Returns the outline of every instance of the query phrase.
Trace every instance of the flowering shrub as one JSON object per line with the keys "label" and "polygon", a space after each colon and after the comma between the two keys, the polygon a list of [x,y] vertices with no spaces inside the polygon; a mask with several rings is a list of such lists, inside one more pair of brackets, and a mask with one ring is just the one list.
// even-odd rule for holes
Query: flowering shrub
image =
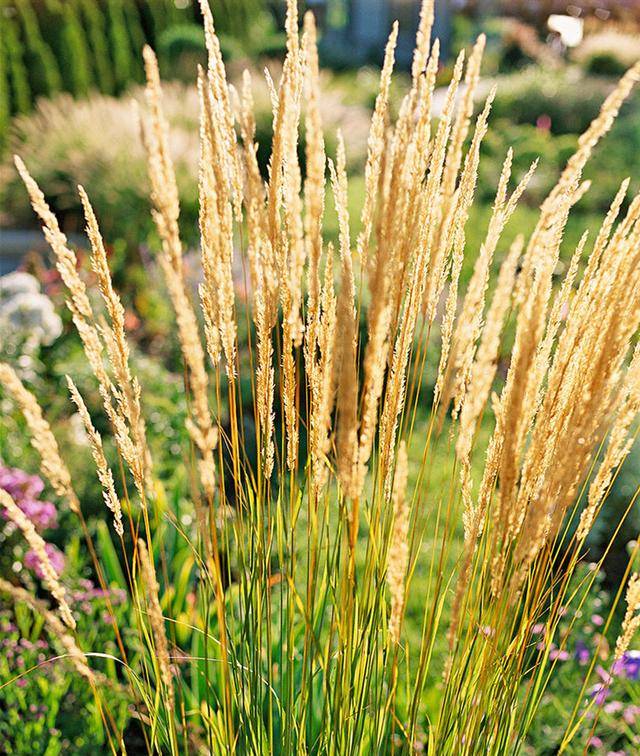
{"label": "flowering shrub", "polygon": [[[17,505],[33,524],[38,532],[55,529],[58,523],[56,509],[53,503],[40,498],[44,489],[44,484],[41,478],[35,475],[31,475],[20,469],[0,466],[0,488],[5,490],[14,500]],[[42,578],[40,559],[32,549],[22,552],[19,539],[12,538],[16,529],[9,519],[5,510],[0,507],[0,517],[5,524],[0,531],[0,539],[4,544],[3,554],[8,554],[12,561],[10,568],[13,572],[20,572],[23,567],[35,574],[38,578]],[[45,549],[57,575],[61,575],[65,565],[64,556],[56,546],[46,542]],[[7,546],[15,542],[15,546]],[[6,569],[10,565],[2,565]]]}
{"label": "flowering shrub", "polygon": [[[11,683],[0,688],[0,741],[6,754],[26,754],[89,753],[106,742],[100,722],[100,709],[86,681],[74,674],[67,647],[51,634],[52,629],[37,612],[41,608],[37,601],[31,606],[16,606],[14,611],[0,611],[0,683]],[[67,581],[69,602],[82,632],[92,637],[94,645],[106,659],[93,665],[95,669],[105,668],[116,705],[113,711],[123,724],[126,719],[126,695],[117,683],[118,673],[111,659],[118,650],[112,636],[113,623],[123,618],[124,591],[97,587],[90,579],[74,577],[83,572],[83,564],[73,564]],[[44,484],[41,478],[16,468],[0,467],[0,489],[6,491],[39,533],[58,528],[58,512],[53,503],[43,499]],[[3,576],[19,573],[24,583],[36,591],[38,582],[46,579],[46,573],[39,556],[33,548],[24,551],[6,511],[0,507],[2,552],[7,555],[10,563],[1,564]],[[65,555],[52,543],[45,541],[44,548],[49,564],[59,578],[67,566]],[[81,722],[96,719],[96,727],[87,728]]]}
{"label": "flowering shrub", "polygon": [[[88,754],[108,746],[100,723],[101,713],[91,689],[82,678],[75,674],[64,648],[57,639],[44,634],[42,618],[24,605],[13,611],[0,611],[0,681],[7,684],[0,688],[0,740],[3,754],[44,754],[51,756],[67,753]],[[121,613],[122,595],[116,591],[103,591],[87,580],[80,581],[72,596],[79,627],[93,635],[97,647],[107,654],[115,652],[115,644],[110,640],[112,621],[110,611]],[[113,702],[110,713],[123,725],[128,715],[124,691],[115,683],[110,683],[110,692]],[[95,726],[87,726],[87,722],[95,722]]]}
{"label": "flowering shrub", "polygon": [[[553,640],[548,644],[545,625],[539,622],[532,630],[532,637],[538,651],[548,647],[549,658],[554,664],[548,687],[542,698],[534,727],[529,738],[533,754],[557,753],[567,730],[567,722],[572,720],[578,729],[572,744],[568,745],[566,753],[582,754],[587,743],[589,752],[620,756],[637,753],[640,746],[640,650],[627,650],[617,662],[606,632],[609,624],[607,616],[611,598],[603,586],[604,574],[588,575],[597,568],[594,564],[579,570],[575,581],[593,578],[595,585],[581,606],[565,610]],[[578,707],[573,694],[567,703],[567,691],[583,691]]]}
{"label": "flowering shrub", "polygon": [[53,343],[62,333],[62,320],[55,310],[53,302],[47,295],[41,292],[40,284],[34,276],[24,272],[13,272],[0,278],[0,352],[8,356],[20,354],[24,369],[29,367],[33,357],[42,345],[47,346]]}
{"label": "flowering shrub", "polygon": [[587,36],[574,53],[574,59],[588,71],[597,74],[619,76],[640,57],[640,41],[637,34],[633,34],[613,29],[608,29]]}

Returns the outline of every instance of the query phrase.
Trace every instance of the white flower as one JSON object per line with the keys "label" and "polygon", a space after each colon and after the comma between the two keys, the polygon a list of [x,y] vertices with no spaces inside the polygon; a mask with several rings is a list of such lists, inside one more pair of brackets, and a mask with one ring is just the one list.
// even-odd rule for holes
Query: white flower
{"label": "white flower", "polygon": [[16,335],[26,338],[35,335],[41,344],[49,345],[62,333],[62,321],[55,311],[51,300],[43,294],[31,292],[22,292],[16,294],[9,299],[0,302],[0,317]]}
{"label": "white flower", "polygon": [[33,276],[25,272],[16,271],[0,277],[0,303],[4,303],[16,295],[25,293],[36,294],[40,293],[40,285],[37,279]]}

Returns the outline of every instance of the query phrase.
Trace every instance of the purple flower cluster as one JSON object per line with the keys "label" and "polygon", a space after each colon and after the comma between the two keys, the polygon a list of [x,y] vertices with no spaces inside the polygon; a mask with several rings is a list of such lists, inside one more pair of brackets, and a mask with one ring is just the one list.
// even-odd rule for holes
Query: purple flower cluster
{"label": "purple flower cluster", "polygon": [[623,676],[632,681],[637,681],[640,677],[640,651],[635,650],[631,650],[624,653],[621,659],[615,662],[612,669],[612,673],[617,676]]}
{"label": "purple flower cluster", "polygon": [[[83,614],[90,615],[96,610],[96,602],[108,600],[112,607],[116,607],[124,603],[126,599],[126,592],[120,589],[110,588],[105,590],[95,585],[91,580],[81,578],[78,582],[78,587],[69,594],[71,599],[74,603],[75,608]],[[108,611],[103,610],[101,613],[101,619],[106,624],[112,623],[114,618]]]}
{"label": "purple flower cluster", "polygon": [[[45,550],[52,566],[58,576],[62,573],[65,563],[64,555],[57,547],[50,543],[45,543]],[[25,555],[24,560],[24,565],[31,570],[41,579],[44,577],[41,561],[38,556],[33,550],[29,550]]]}
{"label": "purple flower cluster", "polygon": [[[640,725],[640,706],[635,703],[640,692],[640,650],[628,650],[620,660],[614,661],[611,647],[603,631],[607,623],[599,610],[607,604],[607,595],[602,591],[593,599],[591,611],[565,609],[557,613],[561,621],[556,624],[540,622],[531,623],[531,644],[541,655],[548,654],[548,659],[555,667],[556,681],[553,693],[549,693],[549,702],[553,701],[559,690],[566,690],[567,685],[582,684],[585,673],[593,671],[595,679],[590,679],[583,712],[586,729],[582,743],[587,745],[586,752],[612,756],[629,756],[633,753],[640,753],[640,735],[632,735]],[[624,750],[628,743],[632,750]],[[549,635],[553,629],[553,640]]]}
{"label": "purple flower cluster", "polygon": [[[39,532],[57,527],[57,512],[53,503],[39,498],[44,490],[44,484],[41,478],[35,475],[31,475],[20,469],[0,466],[0,487],[6,491],[29,519]],[[51,564],[58,575],[64,570],[65,561],[62,552],[52,544],[47,543],[45,548]],[[41,563],[35,551],[29,550],[24,556],[24,565],[35,573],[40,579],[43,575]],[[3,519],[8,520],[8,515],[6,510],[0,508],[0,515]]]}
{"label": "purple flower cluster", "polygon": [[[38,499],[44,488],[44,483],[38,476],[30,475],[24,471],[16,468],[0,467],[0,488],[4,489],[14,500],[18,506],[33,523],[38,530],[49,529],[57,525],[57,512],[53,504],[48,501],[43,501]],[[0,512],[4,519],[7,519],[6,509]]]}

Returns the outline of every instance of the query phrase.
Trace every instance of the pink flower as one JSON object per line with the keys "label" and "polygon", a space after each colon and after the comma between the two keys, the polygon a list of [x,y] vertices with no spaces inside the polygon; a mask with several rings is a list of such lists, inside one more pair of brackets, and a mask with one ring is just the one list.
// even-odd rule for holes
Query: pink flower
{"label": "pink flower", "polygon": [[[53,503],[46,501],[42,501],[38,499],[44,488],[44,483],[39,477],[30,475],[22,470],[15,468],[0,467],[0,488],[4,489],[14,500],[17,505],[32,522],[37,529],[42,530],[56,526],[57,513]],[[5,510],[0,510],[0,515],[5,519],[9,519]]]}
{"label": "pink flower", "polygon": [[607,685],[611,684],[613,678],[612,678],[611,674],[600,665],[596,665],[596,672],[602,681]]}
{"label": "pink flower", "polygon": [[610,690],[608,685],[603,683],[596,683],[589,691],[589,695],[594,699],[597,706],[603,706],[606,700],[609,695]]}
{"label": "pink flower", "polygon": [[0,467],[0,487],[7,491],[18,504],[20,499],[27,498],[35,498],[39,496],[44,489],[44,482],[37,476],[31,475],[20,469],[16,468]]}
{"label": "pink flower", "polygon": [[625,722],[629,725],[633,725],[635,722],[637,717],[640,713],[640,706],[634,705],[628,705],[624,710],[622,715]]}
{"label": "pink flower", "polygon": [[551,117],[547,114],[540,114],[536,120],[536,127],[540,130],[545,131],[549,131],[551,127]]}
{"label": "pink flower", "polygon": [[595,736],[591,736],[587,742],[587,746],[594,748],[601,748],[603,744],[603,742],[599,737],[594,735]]}
{"label": "pink flower", "polygon": [[57,522],[57,512],[52,502],[27,499],[20,502],[19,507],[32,522],[38,530],[45,530],[56,526]]}
{"label": "pink flower", "polygon": [[599,627],[603,625],[604,624],[604,620],[601,615],[597,614],[593,614],[591,617],[591,621],[595,626]]}
{"label": "pink flower", "polygon": [[[61,574],[64,568],[65,562],[64,556],[60,550],[52,544],[46,542],[45,550],[53,568],[57,575]],[[26,567],[34,571],[37,576],[42,579],[43,575],[41,562],[38,556],[32,549],[25,554],[24,563]]]}

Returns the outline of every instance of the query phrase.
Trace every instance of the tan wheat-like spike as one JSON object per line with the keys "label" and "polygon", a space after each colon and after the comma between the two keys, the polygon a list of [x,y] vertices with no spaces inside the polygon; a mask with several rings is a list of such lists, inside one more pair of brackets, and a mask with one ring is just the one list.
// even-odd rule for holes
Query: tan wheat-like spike
{"label": "tan wheat-like spike", "polygon": [[463,152],[463,145],[467,137],[474,105],[474,97],[480,78],[480,70],[486,39],[485,35],[481,34],[478,38],[469,57],[465,78],[465,89],[452,130],[451,139],[448,151],[443,178],[443,192],[445,199],[445,211],[454,194],[456,180],[461,164]]}
{"label": "tan wheat-like spike", "polygon": [[309,11],[304,15],[304,31],[303,43],[307,63],[305,85],[306,110],[305,115],[305,134],[306,176],[304,186],[305,211],[304,222],[305,239],[308,268],[307,324],[305,350],[306,364],[311,376],[315,365],[314,354],[317,342],[318,314],[321,287],[320,272],[320,263],[323,249],[322,226],[324,213],[326,157],[322,121],[319,108],[320,97],[319,74],[316,27],[313,14]]}
{"label": "tan wheat-like spike", "polygon": [[[200,455],[198,467],[203,488],[208,500],[212,501],[215,491],[215,469],[213,459],[213,451],[217,444],[217,431],[212,422],[208,398],[208,379],[196,315],[187,293],[183,270],[182,251],[178,225],[179,211],[178,192],[174,169],[168,146],[168,127],[162,108],[162,95],[157,60],[151,49],[145,46],[144,54],[147,83],[147,100],[151,115],[151,128],[143,127],[143,135],[147,151],[149,172],[155,209],[153,213],[163,249],[160,261],[176,318],[177,330],[191,395],[191,416],[187,422],[187,429]],[[204,526],[206,520],[203,508],[198,506],[200,524]]]}
{"label": "tan wheat-like spike", "polygon": [[[434,396],[434,404],[439,403],[444,383],[457,305],[459,277],[463,260],[465,238],[464,229],[468,216],[468,211],[473,198],[479,161],[479,149],[487,130],[487,121],[494,95],[493,91],[486,102],[483,110],[478,119],[474,135],[460,182],[458,201],[455,213],[455,220],[453,224],[451,278],[441,330],[442,334],[441,354]],[[427,311],[433,313],[435,306],[435,299],[427,306]],[[504,183],[505,175],[503,170],[502,180]]]}
{"label": "tan wheat-like spike", "polygon": [[[455,371],[455,377],[453,385],[453,407],[452,416],[456,419],[467,396],[467,390],[477,341],[482,329],[482,316],[491,263],[501,235],[530,179],[537,166],[537,162],[533,164],[518,185],[508,200],[506,193],[510,170],[512,153],[510,149],[499,182],[494,208],[485,240],[483,241],[463,303],[460,315],[457,322],[454,338],[455,352],[452,360]],[[446,396],[443,404],[448,400]]]}
{"label": "tan wheat-like spike", "polygon": [[398,31],[398,24],[396,20],[393,25],[386,47],[378,94],[376,100],[372,118],[368,143],[368,153],[365,168],[365,179],[364,202],[361,215],[361,224],[362,228],[356,243],[358,256],[362,268],[366,270],[368,249],[373,223],[374,203],[376,196],[376,188],[379,180],[382,151],[384,144],[384,135],[385,123],[387,116],[390,84],[394,63],[394,53],[397,41]]}
{"label": "tan wheat-like spike", "polygon": [[[83,187],[78,186],[87,226],[87,233],[92,248],[91,264],[97,278],[99,288],[111,322],[111,327],[100,326],[99,331],[105,346],[115,381],[107,383],[97,375],[103,389],[109,388],[116,401],[116,405],[129,426],[131,434],[144,468],[144,475],[149,486],[152,461],[146,438],[146,430],[137,387],[137,381],[130,370],[130,353],[125,331],[124,310],[119,297],[113,287],[105,248],[96,217],[88,197]],[[105,404],[108,414],[112,411]]]}
{"label": "tan wheat-like spike", "polygon": [[355,298],[355,288],[347,202],[347,181],[345,169],[345,153],[342,135],[338,134],[337,162],[329,161],[332,185],[339,222],[340,238],[341,284],[337,302],[336,361],[337,413],[337,438],[338,472],[343,489],[349,498],[355,499],[358,495],[357,484],[357,442],[358,425],[357,412],[358,382],[356,361],[357,333]]}
{"label": "tan wheat-like spike", "polygon": [[121,538],[124,533],[120,501],[115,491],[113,476],[105,457],[101,437],[93,424],[85,403],[77,388],[70,377],[66,376],[67,384],[73,400],[77,407],[90,443],[93,457],[96,467],[98,477],[103,489],[103,497],[106,505],[114,517],[114,529]]}
{"label": "tan wheat-like spike", "polygon": [[496,372],[500,341],[506,315],[511,303],[517,265],[524,245],[524,237],[520,234],[513,243],[501,267],[495,291],[487,315],[481,338],[471,371],[467,393],[461,411],[459,432],[455,451],[466,470],[470,464],[469,458],[478,420],[486,404]]}
{"label": "tan wheat-like spike", "polygon": [[[436,224],[432,232],[432,249],[429,262],[430,272],[424,307],[429,322],[433,322],[437,305],[444,287],[448,271],[448,252],[453,249],[466,224],[475,189],[479,159],[479,150],[488,127],[487,122],[495,94],[495,87],[490,93],[485,103],[483,110],[478,117],[471,145],[465,159],[456,198],[450,204],[446,215],[441,214],[444,209],[441,205],[437,208],[441,218],[440,225]],[[434,147],[440,155],[438,159],[440,177],[444,168],[444,155],[445,141]]]}
{"label": "tan wheat-like spike", "polygon": [[155,207],[154,216],[162,240],[164,252],[176,271],[180,271],[182,264],[182,248],[179,237],[178,221],[179,217],[179,201],[177,185],[169,150],[169,142],[168,125],[164,117],[162,106],[162,97],[158,64],[155,54],[149,46],[145,46],[143,53],[147,83],[146,90],[146,99],[151,118],[149,127],[141,118],[141,133],[148,157],[148,165],[152,191],[151,196]]}
{"label": "tan wheat-like spike", "polygon": [[[268,264],[260,258],[258,253],[264,254],[264,240],[268,234],[264,209],[266,194],[256,155],[255,131],[256,127],[253,112],[252,80],[249,71],[245,70],[243,74],[243,82],[239,110],[239,120],[243,149],[245,180],[243,201],[249,241],[247,250],[252,288],[257,289],[261,283],[259,279],[264,276],[269,286],[269,293],[272,297],[275,290],[272,279],[273,277]],[[202,119],[201,115],[201,144],[204,141]],[[202,162],[207,158],[204,152],[201,157]]]}
{"label": "tan wheat-like spike", "polygon": [[284,166],[285,174],[284,194],[285,226],[288,232],[286,260],[284,267],[288,270],[289,282],[287,286],[289,300],[285,313],[290,325],[293,344],[296,348],[301,345],[304,329],[300,310],[302,303],[302,279],[306,254],[303,225],[303,205],[300,193],[301,187],[301,176],[297,153],[297,139],[299,112],[299,106],[296,110],[296,118],[289,123],[290,136],[287,140],[288,148]]}
{"label": "tan wheat-like spike", "polygon": [[[282,207],[284,222],[280,216],[271,219],[272,234],[278,244],[275,248],[280,277],[280,298],[283,316],[282,327],[282,368],[283,382],[282,401],[284,412],[287,450],[286,454],[288,470],[294,471],[297,465],[299,436],[296,394],[297,372],[293,350],[300,344],[302,336],[302,325],[299,312],[302,299],[301,278],[305,252],[302,218],[301,180],[297,154],[297,141],[302,85],[302,72],[297,27],[297,8],[295,2],[288,1],[285,26],[287,30],[287,55],[280,84],[278,110],[274,124],[274,139],[280,146],[280,165],[270,164],[270,193],[274,187],[279,195],[274,208]],[[277,180],[274,174],[275,170],[282,175]]]}
{"label": "tan wheat-like spike", "polygon": [[40,564],[43,584],[57,602],[61,618],[69,628],[75,629],[76,623],[66,599],[66,593],[51,562],[45,547],[45,542],[36,530],[34,525],[18,506],[13,499],[4,489],[0,489],[0,504],[6,511],[8,517],[22,532],[30,548],[35,552]]}
{"label": "tan wheat-like spike", "polygon": [[628,97],[636,83],[640,80],[640,62],[638,62],[625,73],[603,104],[598,115],[592,122],[589,127],[579,138],[577,150],[569,160],[558,182],[545,202],[551,204],[564,192],[581,173],[598,141],[609,131],[623,103]]}
{"label": "tan wheat-like spike", "polygon": [[435,394],[435,398],[440,401],[442,414],[446,412],[450,399],[454,398],[453,419],[457,418],[463,398],[477,338],[479,334],[490,267],[500,234],[507,220],[505,209],[507,188],[510,177],[513,153],[510,148],[502,168],[492,213],[486,237],[481,246],[454,330],[453,325],[455,311],[457,287],[463,250],[458,248],[454,255],[452,269],[452,281],[445,311],[441,357]]}
{"label": "tan wheat-like spike", "polygon": [[[386,497],[390,496],[392,483],[390,462],[392,449],[395,443],[398,420],[404,405],[406,372],[421,304],[425,301],[426,291],[431,286],[434,276],[440,276],[433,268],[432,242],[434,231],[433,219],[438,207],[438,197],[455,96],[462,72],[463,52],[456,62],[452,81],[449,87],[441,121],[438,127],[432,152],[430,168],[421,200],[422,206],[419,221],[420,235],[417,255],[413,263],[408,294],[401,317],[399,311],[401,301],[399,295],[395,304],[396,311],[392,313],[392,324],[399,318],[400,324],[393,349],[380,426],[380,456]],[[474,178],[464,181],[467,190],[476,182]],[[475,165],[475,160],[467,160],[467,166]],[[471,177],[474,172],[472,168],[468,168],[467,173]]]}
{"label": "tan wheat-like spike", "polygon": [[[589,390],[589,400],[600,394],[600,412],[605,413],[609,410],[612,386],[606,379],[602,381],[602,376],[615,375],[612,371],[615,364],[619,364],[626,351],[627,345],[626,340],[619,344],[619,352],[617,340],[609,330],[609,343],[603,342],[599,335],[592,329],[591,335],[584,334],[565,368],[566,350],[559,348],[549,377],[547,395],[542,404],[540,423],[544,422],[545,415],[551,412],[557,417],[561,417],[560,412],[572,411],[574,415],[574,425],[584,434],[581,445],[585,447],[590,435],[597,430],[590,418],[586,425],[575,416],[575,411],[571,408],[570,387],[576,392],[580,390],[579,386],[589,379],[596,381],[600,384],[597,388],[594,383]],[[523,472],[524,476],[522,491],[525,499],[535,493],[536,481],[541,481],[549,461],[553,445],[542,446],[542,436],[538,441],[535,433],[532,441],[534,445],[529,451]],[[556,331],[560,311],[565,308],[566,294],[564,285],[557,297],[549,319],[548,331],[540,351],[543,363],[549,359],[545,355],[550,349],[546,342],[549,335]],[[583,361],[598,364],[598,353],[606,354],[607,366],[600,376],[589,370],[579,375],[572,368]],[[577,268],[577,258],[584,244],[583,238],[570,267],[566,280],[570,282]],[[607,324],[612,320],[608,303],[605,309],[605,320],[599,324],[602,331],[607,332]],[[536,442],[544,449],[544,453],[537,453]],[[618,331],[618,324],[612,326]],[[624,302],[624,298],[620,296],[620,302]],[[587,427],[591,427],[592,431],[587,431]],[[570,483],[568,490],[574,485]],[[559,378],[560,371],[563,377]],[[572,386],[573,379],[576,383]]]}
{"label": "tan wheat-like spike", "polygon": [[334,379],[334,356],[336,351],[337,303],[334,288],[333,267],[334,249],[330,242],[328,246],[323,286],[321,294],[320,315],[322,326],[319,330],[317,344],[319,353],[316,366],[310,374],[311,408],[310,415],[310,450],[314,465],[313,474],[313,482],[316,489],[321,489],[327,481],[327,468],[326,459],[329,451],[330,443],[331,416],[335,400]]}
{"label": "tan wheat-like spike", "polygon": [[220,152],[220,166],[224,166],[227,185],[231,194],[236,219],[241,220],[242,186],[242,174],[236,140],[233,110],[231,104],[230,88],[227,82],[226,73],[218,38],[215,32],[213,20],[208,0],[200,0],[200,8],[204,19],[205,35],[205,40],[208,56],[208,78],[214,99],[219,105],[219,122],[223,148]]}
{"label": "tan wheat-like spike", "polygon": [[132,379],[129,367],[129,348],[125,333],[125,313],[119,297],[113,288],[106,252],[96,217],[85,190],[82,186],[78,187],[86,222],[86,228],[92,251],[91,266],[97,278],[99,288],[111,322],[111,331],[106,335],[111,339],[107,346],[111,363],[122,390],[126,391],[130,386]]}
{"label": "tan wheat-like spike", "polygon": [[[521,305],[516,324],[516,332],[511,361],[501,398],[500,427],[496,426],[496,433],[509,440],[502,445],[500,465],[500,522],[509,521],[511,530],[520,516],[512,505],[524,441],[532,423],[537,401],[539,370],[535,375],[531,369],[541,344],[552,287],[552,275],[558,259],[561,234],[571,206],[571,195],[566,195],[551,219],[551,225],[538,236],[538,255],[535,267],[529,272],[524,265],[521,276],[531,276],[527,288],[527,300]],[[524,258],[531,251],[531,243]]]}
{"label": "tan wheat-like spike", "polygon": [[389,333],[391,309],[388,304],[382,310],[375,324],[375,330],[370,335],[370,339],[365,350],[362,410],[359,437],[357,490],[361,492],[366,478],[367,466],[373,448],[378,416],[379,401],[382,394],[389,350]]}
{"label": "tan wheat-like spike", "polygon": [[110,381],[102,363],[103,344],[95,324],[95,316],[87,294],[87,289],[78,272],[76,255],[68,246],[66,236],[61,232],[57,219],[50,209],[41,190],[28,172],[22,160],[16,156],[14,162],[27,189],[33,209],[44,224],[44,234],[56,257],[56,267],[70,295],[66,303],[72,314],[74,323],[82,340],[84,349],[93,371],[101,385],[110,393],[111,389]]}
{"label": "tan wheat-like spike", "polygon": [[211,201],[204,187],[207,180],[203,177],[204,172],[201,168],[199,193],[200,201],[199,223],[200,227],[202,257],[205,282],[200,284],[198,289],[203,315],[206,346],[208,356],[213,367],[217,368],[221,355],[221,333],[218,298],[216,294],[215,282],[216,278],[214,258],[212,253],[211,234],[208,220],[210,213],[208,206]]}
{"label": "tan wheat-like spike", "polygon": [[159,589],[154,565],[145,543],[142,539],[138,539],[137,546],[140,570],[144,585],[144,593],[148,609],[149,620],[153,636],[155,652],[162,681],[169,696],[169,703],[173,708],[173,676],[170,663],[169,646],[165,629],[164,618],[160,604]]}
{"label": "tan wheat-like spike", "polygon": [[[299,439],[298,426],[298,409],[296,403],[297,372],[294,355],[294,339],[290,320],[285,315],[282,326],[282,364],[283,384],[282,399],[284,410],[287,450],[287,466],[290,471],[296,470],[298,458],[298,443]],[[290,308],[290,299],[288,287],[284,286],[282,299],[283,309],[286,313]]]}
{"label": "tan wheat-like spike", "polygon": [[66,236],[60,229],[57,219],[49,207],[42,192],[27,170],[25,165],[20,157],[15,156],[14,160],[18,171],[27,189],[33,209],[43,223],[45,236],[56,256],[56,266],[71,296],[70,305],[71,311],[89,320],[93,320],[93,312],[87,294],[85,285],[77,272],[77,259],[75,253],[69,248]]}
{"label": "tan wheat-like spike", "polygon": [[[602,440],[603,430],[616,407],[622,369],[632,337],[640,323],[640,308],[633,293],[640,277],[636,267],[640,256],[636,246],[638,235],[627,225],[624,236],[619,227],[602,252],[598,265],[591,269],[589,287],[579,287],[568,313],[566,323],[549,367],[535,367],[529,373],[535,387],[548,372],[543,398],[536,398],[533,392],[524,393],[525,407],[519,411],[533,426],[522,467],[521,480],[517,487],[512,481],[509,496],[502,501],[503,480],[501,471],[501,507],[509,510],[507,540],[518,539],[515,557],[517,568],[512,585],[519,586],[542,547],[556,536],[568,507],[572,504],[580,483],[588,472],[594,451]],[[562,287],[555,300],[548,319],[547,332],[535,355],[541,365],[548,361],[549,341],[558,329],[559,311],[565,309],[569,284]],[[566,280],[571,281],[575,275],[584,237],[570,267]],[[496,575],[493,586],[499,588],[500,578]]]}
{"label": "tan wheat-like spike", "polygon": [[80,513],[79,502],[72,485],[70,473],[61,456],[57,442],[35,396],[26,389],[14,369],[5,363],[0,363],[0,383],[5,391],[12,396],[24,417],[30,434],[30,442],[40,457],[40,469],[58,496],[66,499],[71,510],[76,514]]}
{"label": "tan wheat-like spike", "polygon": [[391,608],[389,622],[389,633],[393,643],[399,643],[405,600],[405,582],[409,556],[408,533],[410,512],[406,499],[406,493],[408,473],[408,459],[406,445],[403,440],[399,446],[394,477],[393,491],[392,495],[393,519],[392,531],[388,557],[387,580],[391,596]]}
{"label": "tan wheat-like spike", "polygon": [[615,421],[611,430],[605,454],[589,487],[587,505],[581,514],[576,536],[580,540],[585,538],[590,530],[596,515],[599,506],[604,498],[611,483],[614,469],[620,466],[631,450],[633,439],[629,431],[631,425],[640,412],[640,347],[636,346],[635,352],[626,374],[621,392],[621,398]]}
{"label": "tan wheat-like spike", "polygon": [[431,42],[431,33],[435,17],[434,10],[435,0],[423,0],[420,11],[419,21],[413,58],[411,72],[414,86],[424,70],[426,66]]}
{"label": "tan wheat-like spike", "polygon": [[[67,304],[72,314],[74,323],[82,341],[84,352],[99,383],[99,387],[105,410],[113,427],[119,450],[133,474],[134,480],[144,506],[145,488],[148,484],[149,457],[146,447],[132,441],[128,426],[131,417],[124,394],[115,388],[106,371],[103,361],[104,344],[95,322],[96,318],[88,298],[85,286],[77,270],[76,256],[67,246],[65,236],[60,232],[57,220],[49,208],[40,189],[28,173],[18,157],[16,163],[29,192],[34,209],[45,224],[45,235],[56,256],[56,264],[70,295]],[[138,400],[139,387],[134,376],[131,382],[131,398],[134,406]],[[112,357],[117,364],[123,355],[116,354],[114,342],[109,338],[108,346],[112,347]],[[112,397],[116,398],[116,408],[112,402]]]}
{"label": "tan wheat-like spike", "polygon": [[235,317],[235,298],[233,276],[233,245],[232,210],[228,197],[218,157],[221,148],[221,139],[215,114],[215,105],[202,74],[198,77],[198,90],[200,105],[200,170],[199,174],[201,250],[204,281],[200,288],[201,303],[204,315],[207,347],[212,364],[217,367],[221,345],[225,356],[227,376],[231,380],[235,375],[237,336]]}
{"label": "tan wheat-like spike", "polygon": [[625,597],[627,606],[622,626],[621,632],[616,642],[614,655],[616,660],[620,660],[629,647],[632,640],[640,625],[640,577],[637,573],[633,573],[629,579],[626,595]]}
{"label": "tan wheat-like spike", "polygon": [[256,398],[260,428],[260,439],[262,447],[263,463],[263,473],[266,480],[270,479],[273,470],[275,450],[273,437],[274,431],[274,414],[273,410],[275,383],[275,373],[273,362],[272,328],[270,322],[266,300],[268,293],[264,274],[260,269],[254,299],[254,317],[257,341]]}
{"label": "tan wheat-like spike", "polygon": [[[424,76],[419,77],[420,93],[416,90],[405,97],[395,129],[385,131],[378,190],[380,197],[376,225],[377,244],[369,256],[369,285],[371,292],[371,301],[367,309],[369,336],[381,330],[380,318],[386,317],[385,309],[391,305],[390,331],[395,332],[402,294],[406,287],[407,275],[418,244],[428,244],[427,222],[424,216],[427,191],[415,191],[421,185],[431,151],[431,99],[437,71],[439,44],[436,39]],[[418,100],[417,120],[414,127],[413,94]]]}
{"label": "tan wheat-like spike", "polygon": [[[575,192],[584,168],[590,157],[594,148],[600,140],[610,129],[621,107],[640,77],[640,61],[626,72],[602,105],[598,115],[579,139],[578,148],[567,163],[559,180],[542,205],[540,215],[524,256],[522,283],[527,280],[530,268],[533,264],[533,256],[540,239],[554,223],[560,217],[565,213],[566,202]],[[521,288],[518,298],[518,304],[522,303],[524,294]]]}

